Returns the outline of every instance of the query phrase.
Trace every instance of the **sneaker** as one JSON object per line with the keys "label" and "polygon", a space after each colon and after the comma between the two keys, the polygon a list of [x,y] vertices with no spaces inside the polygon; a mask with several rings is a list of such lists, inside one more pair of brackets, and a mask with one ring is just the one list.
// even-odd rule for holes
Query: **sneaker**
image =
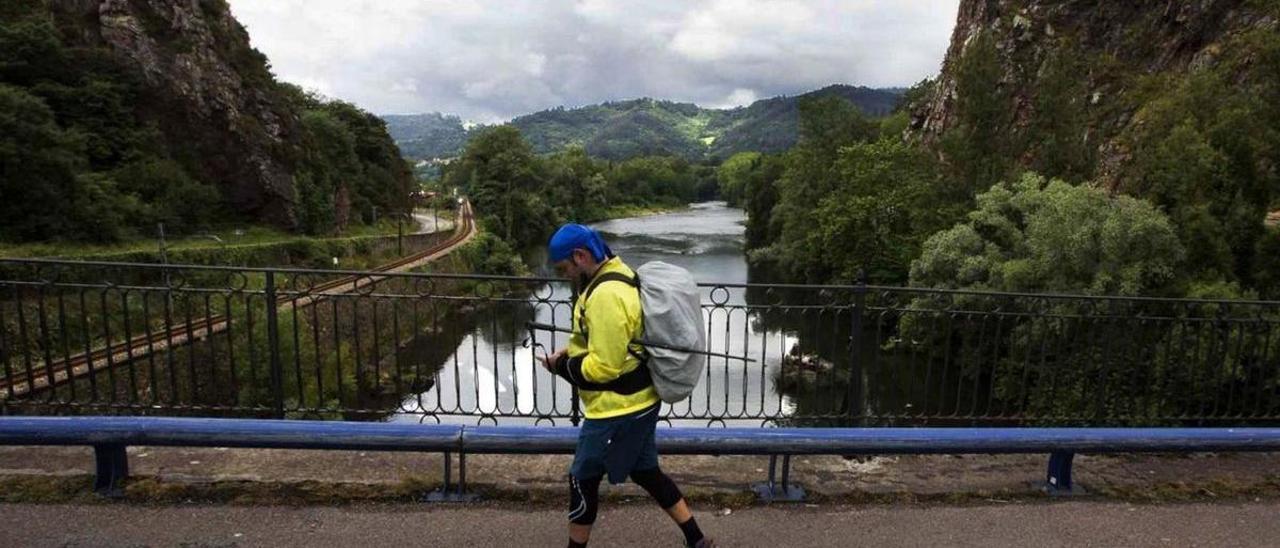
{"label": "sneaker", "polygon": [[690,548],[714,548],[715,544],[713,540],[708,537],[704,537],[695,544],[690,546]]}

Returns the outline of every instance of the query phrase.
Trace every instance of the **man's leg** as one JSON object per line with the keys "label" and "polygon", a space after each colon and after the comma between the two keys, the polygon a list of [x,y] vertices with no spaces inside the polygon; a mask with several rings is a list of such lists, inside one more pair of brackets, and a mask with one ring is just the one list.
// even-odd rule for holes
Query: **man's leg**
{"label": "man's leg", "polygon": [[634,471],[631,475],[632,480],[646,490],[673,520],[680,528],[686,539],[686,543],[691,546],[695,546],[704,536],[692,514],[678,487],[660,468],[655,467],[650,469]]}
{"label": "man's leg", "polygon": [[585,480],[580,480],[570,475],[569,546],[571,548],[580,548],[586,546],[590,537],[590,533],[598,511],[598,490],[602,477]]}

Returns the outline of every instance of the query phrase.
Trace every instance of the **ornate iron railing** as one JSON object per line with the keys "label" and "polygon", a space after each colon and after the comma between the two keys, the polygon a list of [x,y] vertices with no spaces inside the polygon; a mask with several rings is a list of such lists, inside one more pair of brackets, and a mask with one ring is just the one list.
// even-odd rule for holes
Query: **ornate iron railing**
{"label": "ornate iron railing", "polygon": [[[581,417],[574,389],[537,367],[526,324],[532,320],[567,327],[572,295],[562,280],[468,275],[181,266],[0,259],[0,410],[7,414],[133,414],[317,418],[510,424],[572,424]],[[1280,420],[1280,303],[966,292],[894,287],[703,284],[710,350],[754,359],[754,363],[709,357],[703,381],[690,399],[662,408],[671,423],[707,425],[1261,425]],[[540,332],[537,343],[562,346],[563,336]]]}

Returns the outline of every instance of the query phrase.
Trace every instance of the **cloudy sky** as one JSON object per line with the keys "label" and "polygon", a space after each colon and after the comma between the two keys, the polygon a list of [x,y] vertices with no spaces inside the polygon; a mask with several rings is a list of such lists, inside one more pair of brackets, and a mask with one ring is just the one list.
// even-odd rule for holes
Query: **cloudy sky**
{"label": "cloudy sky", "polygon": [[959,0],[475,0],[230,0],[235,15],[248,29],[254,46],[267,54],[278,77],[381,114],[438,111],[481,122],[493,122],[560,105],[572,106],[645,96],[691,102],[710,107],[730,107],[781,94],[796,94],[837,82],[875,87],[906,86],[937,73],[950,38]]}

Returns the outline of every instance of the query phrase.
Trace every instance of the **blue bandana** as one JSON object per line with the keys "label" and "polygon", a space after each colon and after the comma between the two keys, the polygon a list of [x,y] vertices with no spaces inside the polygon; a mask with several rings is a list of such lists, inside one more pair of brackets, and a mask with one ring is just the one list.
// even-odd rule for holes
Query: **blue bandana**
{"label": "blue bandana", "polygon": [[611,251],[597,232],[583,225],[573,223],[564,225],[551,237],[548,248],[550,263],[556,263],[568,259],[574,250],[581,248],[590,251],[597,262],[602,262],[613,255]]}

